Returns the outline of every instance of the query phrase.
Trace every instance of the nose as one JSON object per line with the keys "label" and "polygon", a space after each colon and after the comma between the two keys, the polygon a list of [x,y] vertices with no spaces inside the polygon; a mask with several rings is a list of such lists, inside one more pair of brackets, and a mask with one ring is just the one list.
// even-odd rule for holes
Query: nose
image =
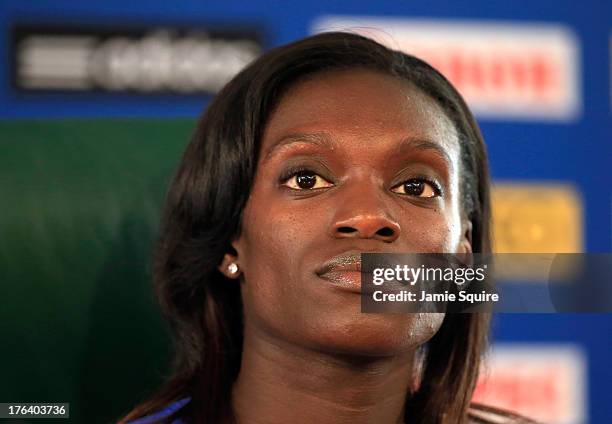
{"label": "nose", "polygon": [[338,208],[335,212],[331,229],[334,238],[353,238],[374,239],[389,243],[395,241],[400,235],[401,229],[399,224],[390,214],[389,200],[375,188],[365,189],[362,184],[358,190],[347,190],[344,196],[338,199]]}

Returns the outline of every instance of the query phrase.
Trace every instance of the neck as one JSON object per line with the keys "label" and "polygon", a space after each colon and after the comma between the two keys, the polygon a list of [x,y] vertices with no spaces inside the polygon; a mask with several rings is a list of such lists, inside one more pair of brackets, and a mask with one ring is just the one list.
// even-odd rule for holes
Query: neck
{"label": "neck", "polygon": [[245,327],[244,346],[240,373],[233,387],[232,402],[238,424],[307,423],[328,424],[349,423],[353,424],[368,423],[395,424],[404,422],[404,406],[413,376],[414,352],[380,358],[350,356],[322,352],[301,347],[257,334]]}

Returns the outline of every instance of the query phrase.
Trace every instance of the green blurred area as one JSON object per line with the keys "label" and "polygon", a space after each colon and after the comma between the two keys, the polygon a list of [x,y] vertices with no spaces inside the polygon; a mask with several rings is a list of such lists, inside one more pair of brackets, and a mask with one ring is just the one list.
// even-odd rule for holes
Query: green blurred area
{"label": "green blurred area", "polygon": [[[62,121],[0,121],[0,337],[0,402],[70,402],[71,423],[111,423],[157,387],[168,370],[170,348],[169,337],[152,295],[150,268],[151,251],[168,182],[193,129],[195,121],[186,120],[84,120]],[[59,422],[55,420],[33,419],[16,422]]]}

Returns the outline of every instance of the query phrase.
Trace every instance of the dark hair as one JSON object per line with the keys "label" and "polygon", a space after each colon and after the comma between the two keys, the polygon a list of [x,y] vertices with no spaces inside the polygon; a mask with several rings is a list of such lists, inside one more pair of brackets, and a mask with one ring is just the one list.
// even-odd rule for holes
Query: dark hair
{"label": "dark hair", "polygon": [[[124,420],[132,419],[157,411],[172,401],[191,395],[192,401],[184,412],[197,423],[217,423],[231,420],[231,387],[238,374],[242,350],[242,305],[238,284],[229,284],[217,268],[226,252],[231,252],[230,241],[239,234],[241,218],[254,178],[262,134],[271,111],[285,90],[303,77],[327,70],[369,69],[407,81],[435,100],[454,123],[459,137],[461,153],[461,192],[464,214],[472,222],[472,248],[474,252],[490,253],[490,208],[488,167],[484,143],[475,120],[461,96],[441,74],[422,60],[398,51],[391,50],[368,38],[356,34],[335,32],[316,35],[269,51],[236,75],[216,96],[200,120],[170,187],[154,262],[154,283],[163,312],[170,323],[175,337],[175,357],[173,373],[163,388],[152,398],[135,408]],[[464,421],[467,415],[488,333],[489,314],[465,313],[446,315],[441,327],[424,349],[420,384],[414,393],[407,394],[406,415],[414,423],[455,423]]]}

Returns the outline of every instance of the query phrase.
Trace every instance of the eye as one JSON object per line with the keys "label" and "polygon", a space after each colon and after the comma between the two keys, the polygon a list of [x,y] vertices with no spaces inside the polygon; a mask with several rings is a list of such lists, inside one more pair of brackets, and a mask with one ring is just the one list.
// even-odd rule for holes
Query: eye
{"label": "eye", "polygon": [[441,195],[441,190],[435,183],[422,178],[412,178],[393,188],[392,191],[396,193],[423,198],[433,198]]}
{"label": "eye", "polygon": [[284,179],[283,185],[295,190],[311,190],[330,187],[334,185],[314,172],[307,170],[302,170],[293,173],[289,178]]}

